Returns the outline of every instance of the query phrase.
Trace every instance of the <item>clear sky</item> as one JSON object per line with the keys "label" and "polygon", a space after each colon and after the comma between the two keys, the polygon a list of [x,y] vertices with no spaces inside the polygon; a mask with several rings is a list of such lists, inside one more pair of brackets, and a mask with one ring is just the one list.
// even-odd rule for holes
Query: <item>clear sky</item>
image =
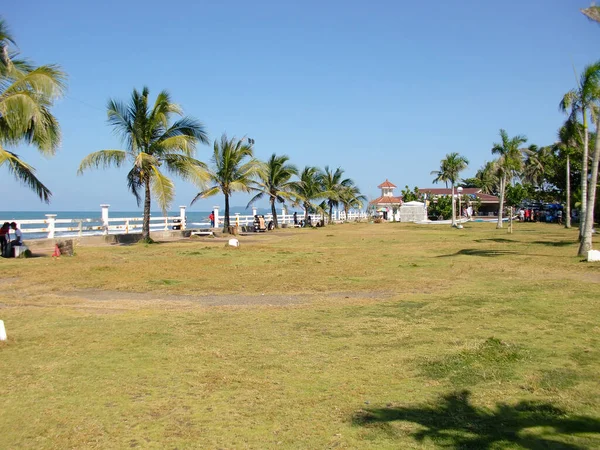
{"label": "clear sky", "polygon": [[[97,3],[78,0],[35,0],[5,3],[0,14],[6,19],[23,55],[38,64],[57,63],[69,74],[69,93],[53,108],[64,133],[61,148],[53,159],[44,159],[31,147],[13,149],[38,170],[38,175],[54,193],[49,207],[11,178],[5,168],[0,168],[0,210],[98,210],[100,203],[110,203],[113,210],[138,210],[133,197],[126,189],[125,170],[90,171],[79,177],[75,173],[81,159],[91,151],[123,147],[106,123],[106,103],[109,98],[128,100],[133,88],[150,87],[151,96],[166,88],[187,114],[203,121],[212,141],[222,134],[253,137],[258,158],[285,153],[300,168],[306,165],[342,167],[368,197],[379,196],[376,186],[387,178],[399,186],[432,186],[430,173],[447,153],[457,151],[471,160],[464,177],[471,176],[491,155],[490,150],[502,127],[511,135],[525,134],[531,143],[542,145],[552,143],[563,118],[556,108],[563,94],[575,86],[573,64],[578,71],[599,58],[600,29],[579,12],[590,0],[455,0],[439,1],[399,0],[209,1],[105,0]],[[178,180],[175,206],[188,205],[197,191],[195,187]],[[197,202],[191,210],[205,210],[224,201],[220,196]],[[201,145],[197,158],[208,161],[211,148]],[[231,205],[245,205],[249,196],[235,194]]]}

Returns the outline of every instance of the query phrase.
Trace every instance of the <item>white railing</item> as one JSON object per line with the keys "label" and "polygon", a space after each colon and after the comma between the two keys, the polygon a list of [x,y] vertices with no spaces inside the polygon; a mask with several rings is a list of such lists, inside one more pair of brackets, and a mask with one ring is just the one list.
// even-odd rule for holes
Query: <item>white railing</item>
{"label": "white railing", "polygon": [[[44,235],[48,238],[53,238],[58,234],[64,237],[109,234],[125,234],[141,232],[143,225],[143,217],[109,217],[109,205],[101,205],[101,218],[79,218],[75,219],[59,218],[54,214],[47,214],[45,219],[19,220],[20,219],[0,220],[0,224],[7,222],[15,222],[24,235],[31,234]],[[184,230],[187,228],[186,207],[181,205],[179,216],[150,217],[150,231],[166,231],[172,229]],[[347,218],[343,211],[333,211],[332,222],[361,220],[368,217],[367,213],[362,211],[350,211]],[[257,211],[254,207],[252,215],[242,215],[238,213],[230,216],[230,225],[247,226],[253,225]],[[294,224],[294,214],[288,214],[284,208],[277,216],[278,224]],[[219,207],[214,207],[213,212],[215,216],[215,227],[224,226],[224,217],[219,217]],[[315,225],[324,218],[319,214],[309,214],[311,224]],[[194,222],[193,227],[210,228],[211,222]],[[296,214],[296,223],[300,224],[306,216],[302,212]],[[273,220],[273,214],[263,214],[266,224]],[[326,213],[325,222],[329,221]]]}

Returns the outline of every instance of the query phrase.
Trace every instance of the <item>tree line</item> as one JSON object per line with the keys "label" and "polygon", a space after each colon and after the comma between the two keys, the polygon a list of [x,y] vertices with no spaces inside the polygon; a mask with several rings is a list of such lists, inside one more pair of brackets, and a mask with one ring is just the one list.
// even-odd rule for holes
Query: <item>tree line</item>
{"label": "tree line", "polygon": [[[190,203],[221,193],[225,199],[225,230],[229,228],[229,200],[234,192],[255,193],[248,206],[263,198],[268,199],[273,216],[274,225],[278,228],[276,203],[288,203],[305,208],[305,219],[310,212],[319,212],[332,218],[333,209],[342,205],[347,215],[350,208],[361,208],[366,199],[352,179],[344,177],[344,170],[307,166],[301,171],[289,161],[289,156],[273,154],[266,162],[259,161],[253,154],[254,139],[229,137],[225,134],[214,142],[210,165],[196,158],[197,144],[209,144],[208,133],[200,121],[184,115],[180,106],[173,101],[168,91],[162,90],[152,103],[149,98],[149,89],[145,87],[140,91],[134,89],[128,103],[110,98],[107,105],[108,123],[120,137],[125,150],[107,149],[94,152],[85,157],[79,165],[78,175],[91,168],[121,167],[127,164],[129,168],[126,178],[127,186],[139,205],[143,203],[143,239],[150,240],[150,211],[153,198],[165,213],[174,198],[175,187],[170,174],[199,185],[200,191]],[[35,175],[35,169],[4,147],[21,143],[31,144],[44,154],[53,156],[60,142],[60,130],[58,122],[50,110],[54,101],[64,95],[66,84],[66,75],[57,65],[35,66],[10,49],[16,44],[4,20],[0,19],[0,166],[6,165],[15,178],[30,187],[42,201],[49,203],[52,193]]]}

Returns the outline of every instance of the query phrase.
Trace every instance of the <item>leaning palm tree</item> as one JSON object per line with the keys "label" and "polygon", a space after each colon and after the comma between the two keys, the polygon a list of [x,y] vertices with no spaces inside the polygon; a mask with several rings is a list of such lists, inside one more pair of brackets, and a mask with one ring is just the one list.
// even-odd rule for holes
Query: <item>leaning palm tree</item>
{"label": "leaning palm tree", "polygon": [[5,147],[22,143],[32,144],[45,156],[54,156],[60,142],[60,132],[57,120],[50,112],[53,102],[64,94],[66,75],[58,66],[50,65],[35,67],[27,61],[18,59],[18,54],[10,51],[9,47],[14,41],[4,20],[0,19],[0,166],[6,165],[10,173],[19,181],[31,188],[42,201],[48,203],[52,193],[36,176],[35,169],[26,163],[16,154],[10,151]]}
{"label": "leaning palm tree", "polygon": [[237,191],[250,192],[253,180],[258,171],[259,163],[253,156],[253,150],[249,139],[247,144],[245,139],[228,138],[224,133],[219,141],[215,140],[211,159],[212,167],[207,173],[210,186],[197,194],[191,203],[195,203],[198,199],[210,197],[221,192],[225,196],[224,229],[227,233],[230,226],[229,200],[232,194]]}
{"label": "leaning palm tree", "polygon": [[456,201],[454,191],[457,180],[458,181],[460,172],[467,168],[469,162],[467,158],[455,152],[447,154],[445,159],[440,162],[440,169],[438,176],[434,182],[441,181],[450,182],[452,191],[452,226],[456,227]]}
{"label": "leaning palm tree", "polygon": [[121,167],[128,159],[133,165],[127,176],[127,184],[139,207],[143,195],[144,203],[142,239],[150,243],[150,220],[151,198],[155,197],[164,214],[174,197],[174,183],[161,171],[162,167],[186,180],[194,180],[200,182],[206,178],[205,165],[194,158],[197,143],[208,143],[207,136],[203,125],[198,121],[189,117],[182,117],[172,123],[170,118],[174,115],[184,116],[181,107],[171,101],[168,91],[160,92],[151,108],[148,101],[149,89],[145,86],[141,93],[134,89],[129,104],[111,99],[107,105],[108,122],[122,139],[126,145],[126,150],[102,150],[90,154],[81,161],[78,171],[80,175],[88,168],[106,168],[112,166]]}
{"label": "leaning palm tree", "polygon": [[259,192],[249,201],[248,206],[265,196],[268,197],[273,218],[273,225],[278,228],[277,212],[275,206],[276,202],[283,203],[287,200],[294,201],[297,190],[297,182],[290,179],[295,175],[298,175],[298,169],[293,165],[288,163],[289,159],[288,155],[280,155],[272,154],[268,161],[262,164],[258,173],[258,179],[253,189]]}
{"label": "leaning palm tree", "polygon": [[600,61],[585,67],[578,81],[578,87],[566,93],[561,101],[559,105],[559,109],[567,114],[570,119],[577,122],[581,116],[583,127],[583,145],[581,185],[582,201],[581,209],[580,236],[582,236],[583,230],[582,224],[584,223],[587,212],[586,200],[588,195],[588,170],[589,148],[589,130],[588,125],[589,115],[592,114],[592,121],[595,111],[595,104],[600,98]]}
{"label": "leaning palm tree", "polygon": [[344,209],[345,216],[345,220],[348,221],[348,213],[351,208],[361,209],[368,200],[366,196],[362,195],[358,187],[354,185],[350,185],[352,186],[347,186],[341,189],[339,197],[342,205]]}
{"label": "leaning palm tree", "polygon": [[507,183],[522,166],[522,153],[519,147],[523,144],[527,142],[527,137],[519,135],[510,138],[505,130],[500,130],[501,143],[493,143],[492,153],[499,155],[497,166],[499,178],[499,185],[500,197],[497,228],[503,228],[502,217],[504,205],[506,186]]}
{"label": "leaning palm tree", "polygon": [[344,170],[339,167],[333,172],[330,168],[326,165],[321,177],[321,182],[323,189],[326,193],[325,197],[327,202],[329,222],[332,223],[332,218],[333,208],[338,206],[340,201],[340,194],[343,189],[354,184],[352,180],[348,178],[343,178]]}
{"label": "leaning palm tree", "polygon": [[304,220],[307,221],[310,211],[317,209],[314,201],[325,196],[326,194],[323,189],[321,182],[322,172],[316,167],[306,166],[299,176],[299,181],[294,186],[294,190],[296,195],[295,204],[297,205],[301,204],[304,210]]}

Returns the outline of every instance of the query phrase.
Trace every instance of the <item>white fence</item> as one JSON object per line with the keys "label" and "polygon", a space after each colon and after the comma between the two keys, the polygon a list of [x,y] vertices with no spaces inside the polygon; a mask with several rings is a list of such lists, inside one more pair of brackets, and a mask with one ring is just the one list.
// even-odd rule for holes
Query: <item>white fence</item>
{"label": "white fence", "polygon": [[[28,234],[36,234],[40,237],[55,238],[58,234],[62,237],[69,237],[89,235],[140,233],[142,229],[143,223],[143,217],[109,217],[109,205],[101,205],[101,218],[80,218],[76,219],[58,218],[56,214],[47,214],[45,219],[22,220],[16,219],[4,220],[0,219],[0,225],[5,222],[15,222],[26,238]],[[180,216],[150,217],[150,231],[165,231],[175,229],[184,230],[188,228],[211,228],[211,222],[194,222],[188,225],[185,206],[180,206]],[[334,211],[332,217],[333,222],[362,220],[367,218],[367,213],[360,211],[350,211],[347,218],[343,211]],[[253,224],[257,211],[254,207],[251,215],[242,215],[238,213],[230,216],[230,225],[249,226]],[[289,214],[283,207],[281,214],[277,214],[278,224],[295,224],[294,214]],[[215,227],[224,226],[224,217],[219,215],[219,207],[214,207],[213,212],[215,216]],[[321,215],[315,214],[309,214],[310,220],[313,226],[323,219]],[[296,213],[296,223],[303,221],[305,217],[304,213]],[[265,222],[268,223],[273,220],[272,214],[264,214]],[[325,214],[325,222],[328,223],[328,218]]]}

